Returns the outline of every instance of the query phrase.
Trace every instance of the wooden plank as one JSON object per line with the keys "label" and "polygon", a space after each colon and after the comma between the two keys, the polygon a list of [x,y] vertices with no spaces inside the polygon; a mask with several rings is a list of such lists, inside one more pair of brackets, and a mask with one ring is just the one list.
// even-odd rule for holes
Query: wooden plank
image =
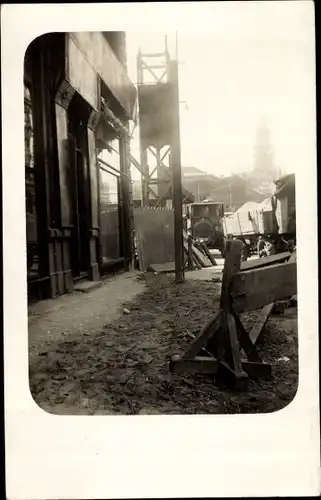
{"label": "wooden plank", "polygon": [[[192,242],[192,252],[195,259],[200,263],[202,267],[212,267],[212,264],[208,257],[201,252],[200,250],[196,248],[196,247]],[[187,232],[188,231],[183,230],[183,235],[184,245],[187,244],[189,236]]]}
{"label": "wooden plank", "polygon": [[182,359],[176,356],[173,356],[170,362],[170,372],[178,374],[184,373],[199,374],[203,374],[214,375],[218,372],[219,362],[215,358],[199,356],[192,359]]}
{"label": "wooden plank", "polygon": [[259,362],[242,362],[242,367],[243,369],[248,375],[251,379],[257,379],[257,378],[265,380],[269,380],[272,376],[272,368],[270,364]]}
{"label": "wooden plank", "polygon": [[241,263],[241,271],[264,267],[266,266],[284,262],[290,259],[292,253],[288,252],[284,252],[279,254],[273,255],[266,257],[248,261],[244,262]]}
{"label": "wooden plank", "polygon": [[157,264],[150,264],[147,268],[147,272],[166,273],[170,273],[175,272],[175,262],[167,262],[169,263]]}
{"label": "wooden plank", "polygon": [[243,370],[241,376],[237,376],[233,370],[225,363],[221,363],[214,358],[199,356],[192,359],[182,359],[177,356],[173,356],[170,362],[170,370],[172,373],[179,374],[187,373],[192,374],[215,375],[219,374],[226,379],[227,383],[235,389],[245,389],[247,383],[248,377],[255,379],[259,378],[267,380],[271,378],[272,372],[271,365],[266,363],[244,362],[242,364],[242,368]]}
{"label": "wooden plank", "polygon": [[[194,256],[191,249],[192,259],[192,261],[194,265],[197,269],[202,269],[202,265],[199,262],[195,256],[195,254]],[[188,255],[189,250],[188,249],[188,245],[185,241],[184,246],[184,250],[187,255]]]}
{"label": "wooden plank", "polygon": [[211,317],[208,321],[203,327],[199,335],[195,340],[185,352],[181,358],[188,359],[193,358],[199,354],[201,348],[205,347],[210,338],[214,335],[216,330],[218,330],[221,324],[221,315],[222,311],[220,309],[215,315]]}
{"label": "wooden plank", "polygon": [[194,240],[193,244],[195,248],[197,248],[202,255],[205,255],[205,253],[199,241],[195,240]]}
{"label": "wooden plank", "polygon": [[211,262],[213,266],[216,266],[217,264],[215,259],[209,250],[205,242],[203,240],[200,244],[203,249],[204,253],[206,254],[208,258]]}
{"label": "wooden plank", "polygon": [[240,352],[236,322],[235,321],[235,317],[232,313],[228,312],[226,314],[226,320],[228,331],[229,349],[227,349],[231,352],[226,354],[230,354],[230,360],[228,360],[231,367],[235,373],[237,378],[242,377],[243,373]]}
{"label": "wooden plank", "polygon": [[257,320],[253,326],[249,334],[250,339],[253,344],[257,343],[259,338],[270,315],[272,311],[274,304],[272,303],[263,307],[263,308]]}
{"label": "wooden plank", "polygon": [[235,312],[244,312],[261,308],[276,301],[285,299],[294,295],[297,293],[297,281],[296,262],[291,263],[285,263],[252,270],[244,271],[234,274],[232,279],[230,292],[232,299],[232,307]]}
{"label": "wooden plank", "polygon": [[[169,98],[171,110],[172,126],[170,131],[171,139],[171,153],[169,161],[172,175],[172,198],[174,213],[174,231],[175,253],[175,282],[180,283],[184,282],[184,274],[183,257],[184,253],[183,248],[184,243],[183,230],[182,195],[181,153],[180,138],[179,103],[178,65],[178,61],[171,61],[169,65],[169,79],[172,85],[172,90]],[[165,198],[165,192],[162,197]]]}
{"label": "wooden plank", "polygon": [[256,362],[260,362],[262,361],[259,355],[256,350],[254,343],[245,329],[238,315],[236,314],[234,315],[239,334],[241,347],[245,352],[249,361]]}
{"label": "wooden plank", "polygon": [[197,269],[202,269],[202,265],[199,262],[195,256],[195,255],[192,254],[192,257],[194,265]]}
{"label": "wooden plank", "polygon": [[208,257],[203,254],[198,248],[197,249],[193,243],[192,247],[192,251],[194,255],[203,267],[212,267],[212,264]]}

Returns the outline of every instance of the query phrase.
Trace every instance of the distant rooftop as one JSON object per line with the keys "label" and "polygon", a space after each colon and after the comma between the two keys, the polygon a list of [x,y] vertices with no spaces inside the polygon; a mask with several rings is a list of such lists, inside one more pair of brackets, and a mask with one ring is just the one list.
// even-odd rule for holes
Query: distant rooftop
{"label": "distant rooftop", "polygon": [[202,176],[208,176],[209,174],[203,171],[202,170],[192,166],[182,166],[181,168],[183,176],[185,177]]}

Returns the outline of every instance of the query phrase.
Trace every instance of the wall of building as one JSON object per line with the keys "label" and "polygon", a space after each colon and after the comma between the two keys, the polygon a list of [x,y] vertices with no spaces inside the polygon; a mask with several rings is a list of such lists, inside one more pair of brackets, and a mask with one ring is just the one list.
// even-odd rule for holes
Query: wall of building
{"label": "wall of building", "polygon": [[[25,82],[26,180],[28,263],[28,287],[30,298],[46,298],[73,291],[75,280],[84,278],[96,281],[105,270],[102,265],[101,250],[101,195],[104,191],[97,160],[97,127],[100,121],[106,120],[101,108],[101,95],[102,81],[109,84],[112,93],[115,81],[125,82],[113,95],[117,105],[113,111],[126,126],[130,117],[133,104],[133,87],[125,72],[125,35],[117,35],[120,42],[116,59],[102,34],[56,34],[38,37],[28,48],[25,59]],[[130,215],[130,178],[126,175],[129,168],[129,152],[127,138],[119,133],[118,139],[119,172],[117,176],[118,181],[119,233],[109,235],[109,239],[116,238],[120,249],[121,259],[114,264],[127,269],[132,258]],[[92,58],[86,52],[91,50]],[[117,37],[113,44],[117,47]]]}

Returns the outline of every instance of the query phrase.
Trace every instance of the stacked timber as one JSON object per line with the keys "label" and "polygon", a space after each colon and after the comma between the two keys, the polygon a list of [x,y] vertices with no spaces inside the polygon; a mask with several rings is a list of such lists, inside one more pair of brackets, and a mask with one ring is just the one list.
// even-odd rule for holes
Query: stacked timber
{"label": "stacked timber", "polygon": [[216,265],[216,262],[214,258],[211,254],[205,242],[194,239],[185,231],[183,231],[184,249],[186,256],[186,261],[188,269],[200,269],[204,267],[211,267]]}

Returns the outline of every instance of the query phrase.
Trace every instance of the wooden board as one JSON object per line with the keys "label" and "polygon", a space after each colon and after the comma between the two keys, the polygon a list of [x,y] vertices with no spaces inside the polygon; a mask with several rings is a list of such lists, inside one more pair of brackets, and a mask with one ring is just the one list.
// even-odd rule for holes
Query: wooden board
{"label": "wooden board", "polygon": [[269,265],[285,262],[285,261],[289,260],[292,254],[289,252],[284,252],[279,254],[273,255],[266,257],[248,261],[244,262],[241,263],[241,271],[243,271],[258,268],[265,267]]}
{"label": "wooden board", "polygon": [[[198,269],[202,269],[202,266],[197,259],[193,253],[192,251],[192,259],[194,266]],[[187,256],[188,256],[188,243],[184,242],[184,251]]]}
{"label": "wooden board", "polygon": [[258,340],[271,313],[274,306],[274,303],[264,306],[257,320],[253,326],[250,332],[249,337],[253,344],[255,344]]}
{"label": "wooden board", "polygon": [[[209,258],[205,255],[200,250],[199,251],[193,243],[192,246],[192,252],[194,256],[195,259],[200,263],[202,267],[212,267],[213,265]],[[187,245],[188,237],[188,233],[184,230],[183,229],[183,234],[184,244],[186,243]]]}
{"label": "wooden board", "polygon": [[201,252],[193,245],[192,246],[192,251],[194,255],[195,255],[202,265],[202,267],[212,267],[213,265],[212,263],[207,256],[206,256]]}
{"label": "wooden board", "polygon": [[239,377],[235,377],[235,374],[226,363],[220,362],[214,358],[198,356],[192,359],[182,359],[174,355],[170,363],[170,372],[178,374],[187,373],[191,374],[216,375],[224,369],[225,374],[228,370],[234,388],[238,388],[235,385],[240,384],[239,389],[245,389],[247,380],[247,375],[254,379],[258,378],[267,379],[267,380],[271,378],[271,365],[264,363],[242,362],[242,375]]}
{"label": "wooden board", "polygon": [[220,309],[216,314],[211,317],[201,330],[199,334],[185,352],[183,356],[184,359],[189,359],[194,357],[198,355],[203,347],[207,344],[208,340],[212,337],[214,332],[220,327],[221,321],[221,316],[222,312]]}
{"label": "wooden board", "polygon": [[208,258],[212,264],[212,265],[216,266],[217,264],[215,259],[214,258],[214,257],[209,250],[205,242],[203,241],[204,242],[200,242],[201,248],[202,246],[203,251]]}
{"label": "wooden board", "polygon": [[296,262],[291,262],[255,269],[240,272],[233,275],[230,292],[232,299],[232,307],[235,312],[244,312],[257,309],[279,300],[282,300],[297,293],[297,277]]}
{"label": "wooden board", "polygon": [[219,362],[215,358],[202,356],[197,356],[192,359],[183,359],[173,356],[173,357],[170,363],[170,371],[177,374],[184,373],[199,374],[203,374],[214,375],[218,372]]}
{"label": "wooden board", "polygon": [[175,271],[175,262],[167,262],[169,263],[157,264],[150,264],[147,268],[147,272],[166,273],[176,272]]}

